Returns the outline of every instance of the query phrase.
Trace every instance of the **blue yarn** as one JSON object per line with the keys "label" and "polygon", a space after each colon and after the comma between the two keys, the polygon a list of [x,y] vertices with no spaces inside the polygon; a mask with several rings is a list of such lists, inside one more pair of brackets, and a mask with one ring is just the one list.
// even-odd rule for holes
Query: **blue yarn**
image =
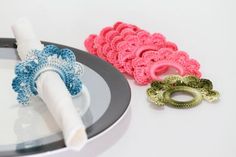
{"label": "blue yarn", "polygon": [[17,99],[19,103],[25,105],[29,103],[30,97],[38,94],[36,84],[35,82],[42,72],[49,71],[54,71],[58,73],[65,84],[67,88],[71,95],[77,95],[81,91],[82,87],[82,83],[80,80],[80,76],[84,73],[83,65],[77,62],[76,63],[76,58],[74,54],[71,50],[66,48],[60,49],[54,45],[47,45],[42,51],[34,50],[27,55],[27,59],[17,64],[15,68],[15,72],[16,76],[12,82],[12,87],[14,91],[18,93]]}

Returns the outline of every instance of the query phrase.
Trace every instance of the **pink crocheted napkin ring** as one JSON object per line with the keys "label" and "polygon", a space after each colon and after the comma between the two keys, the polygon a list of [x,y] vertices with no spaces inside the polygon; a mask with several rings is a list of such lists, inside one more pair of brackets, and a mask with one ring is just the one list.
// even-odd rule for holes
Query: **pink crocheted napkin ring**
{"label": "pink crocheted napkin ring", "polygon": [[111,27],[106,27],[102,29],[99,35],[90,35],[85,41],[85,46],[90,53],[93,54],[110,63],[114,66],[121,72],[133,76],[137,83],[141,85],[147,84],[154,80],[161,80],[164,73],[170,69],[175,69],[179,75],[194,75],[200,78],[201,74],[199,71],[200,65],[196,60],[190,59],[186,52],[178,51],[177,45],[171,42],[167,41],[163,35],[159,33],[150,34],[150,33],[137,27],[137,26],[121,22],[117,22]]}
{"label": "pink crocheted napkin ring", "polygon": [[165,71],[161,68],[166,67],[170,67],[175,69],[178,74],[183,76],[188,75],[194,75],[201,78],[201,74],[199,70],[200,66],[200,65],[196,60],[192,59],[190,59],[187,53],[182,51],[174,51],[168,48],[163,48],[158,51],[152,51],[146,52],[142,58],[138,58],[134,59],[132,63],[134,68],[134,78],[138,84],[144,85],[149,83],[154,80],[161,80],[162,78],[161,76]]}
{"label": "pink crocheted napkin ring", "polygon": [[89,35],[89,36],[84,42],[84,44],[89,53],[96,55],[97,54],[97,50],[94,46],[94,39],[98,36],[94,34],[93,34]]}
{"label": "pink crocheted napkin ring", "polygon": [[93,54],[110,63],[114,66],[121,72],[125,72],[123,65],[120,64],[118,60],[119,51],[117,50],[117,46],[120,42],[124,41],[128,36],[131,36],[137,34],[135,33],[140,31],[140,29],[136,26],[120,22],[118,22],[112,27],[106,27],[101,30],[98,36],[96,35],[91,35],[86,39],[84,44],[88,51]]}
{"label": "pink crocheted napkin ring", "polygon": [[[169,48],[173,50],[177,50],[177,46],[174,43],[167,41],[163,35],[159,33],[155,33],[151,35],[151,34],[143,30],[141,30],[135,35],[130,35],[125,38],[124,41],[118,43],[117,46],[117,51],[119,51],[118,55],[118,59],[119,63],[123,66],[126,73],[132,76],[133,76],[134,69],[132,65],[132,60],[136,58],[137,57],[142,57],[143,54],[147,51],[153,50],[157,51],[161,48]],[[167,69],[167,67],[163,67],[160,72],[166,71]]]}

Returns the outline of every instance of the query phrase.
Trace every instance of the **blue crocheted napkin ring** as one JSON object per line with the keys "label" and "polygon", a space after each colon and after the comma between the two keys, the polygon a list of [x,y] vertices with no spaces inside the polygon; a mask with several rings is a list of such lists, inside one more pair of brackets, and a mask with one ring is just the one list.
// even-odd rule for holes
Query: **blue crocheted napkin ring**
{"label": "blue crocheted napkin ring", "polygon": [[46,71],[54,71],[58,73],[65,84],[68,90],[72,96],[77,95],[81,91],[82,87],[82,83],[80,80],[81,75],[85,72],[82,64],[76,62],[76,58],[73,52],[69,48],[60,49],[54,45],[47,45],[42,51],[34,50],[28,53],[27,59],[17,64],[15,68],[15,72],[16,76],[12,82],[12,87],[14,91],[18,93],[17,99],[19,103],[25,105],[29,103],[30,97],[38,94],[36,84],[35,82],[40,75],[42,73]]}

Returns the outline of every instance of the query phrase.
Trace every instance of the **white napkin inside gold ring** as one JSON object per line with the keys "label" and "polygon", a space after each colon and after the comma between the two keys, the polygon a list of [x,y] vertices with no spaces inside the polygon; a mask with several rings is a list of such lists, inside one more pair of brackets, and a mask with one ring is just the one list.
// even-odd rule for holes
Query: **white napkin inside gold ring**
{"label": "white napkin inside gold ring", "polygon": [[[42,100],[44,101],[55,120],[63,133],[65,144],[67,147],[75,150],[79,150],[86,144],[87,140],[87,136],[84,125],[76,109],[73,104],[71,96],[64,83],[58,73],[51,71],[47,71],[42,73],[39,77],[36,82],[37,87],[37,91]],[[19,19],[12,27],[13,32],[17,42],[17,50],[21,60],[25,60],[28,52],[35,50],[41,50],[45,47],[41,43],[37,38],[33,30],[31,25],[27,19]]]}

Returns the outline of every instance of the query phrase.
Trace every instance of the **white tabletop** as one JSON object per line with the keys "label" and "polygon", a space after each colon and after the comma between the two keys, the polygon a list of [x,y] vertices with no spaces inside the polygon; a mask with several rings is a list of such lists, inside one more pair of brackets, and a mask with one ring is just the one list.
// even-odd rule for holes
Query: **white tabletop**
{"label": "white tabletop", "polygon": [[84,1],[80,0],[14,0],[0,0],[0,37],[13,37],[10,27],[18,18],[24,16],[30,19],[37,33],[41,40],[49,41],[67,45],[85,50],[83,43],[87,36],[92,33],[98,33],[103,27],[114,24],[117,21],[122,21],[134,24],[142,28],[151,32],[160,32],[166,36],[169,40],[175,42],[181,50],[187,51],[191,57],[197,59],[201,64],[201,70],[203,77],[212,80],[215,88],[221,93],[220,102],[212,104],[204,102],[195,108],[187,110],[179,110],[167,107],[161,109],[150,103],[147,100],[145,92],[148,86],[137,86],[132,79],[129,80],[132,92],[131,107],[130,109],[121,121],[104,135],[91,142],[80,152],[73,152],[66,150],[56,153],[46,153],[50,157],[92,157],[96,156],[103,157],[128,157],[132,156],[165,157],[214,157],[236,157],[236,114],[235,89],[236,73],[235,69],[236,63],[235,39],[236,33],[236,12],[235,10],[236,2],[232,0],[200,0],[196,1],[184,0],[173,1],[169,0],[135,0],[131,1],[125,0],[114,1],[110,0],[104,0],[96,1],[88,0]]}

